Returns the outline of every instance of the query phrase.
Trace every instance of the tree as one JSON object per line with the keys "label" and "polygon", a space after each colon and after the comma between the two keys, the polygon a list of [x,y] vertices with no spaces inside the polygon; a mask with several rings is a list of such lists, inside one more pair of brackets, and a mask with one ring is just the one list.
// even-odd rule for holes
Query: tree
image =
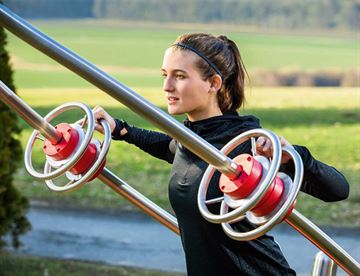
{"label": "tree", "polygon": [[[19,246],[19,236],[30,229],[30,224],[26,218],[25,213],[28,208],[28,200],[20,194],[13,184],[13,176],[18,165],[22,155],[22,151],[20,143],[16,136],[20,133],[20,129],[17,124],[17,117],[5,104],[0,101],[0,248],[5,245],[5,235],[10,233],[12,240],[12,244],[15,248]],[[0,78],[11,90],[15,91],[13,79],[13,71],[9,63],[9,55],[5,48],[7,41],[6,33],[2,27],[0,27]]]}

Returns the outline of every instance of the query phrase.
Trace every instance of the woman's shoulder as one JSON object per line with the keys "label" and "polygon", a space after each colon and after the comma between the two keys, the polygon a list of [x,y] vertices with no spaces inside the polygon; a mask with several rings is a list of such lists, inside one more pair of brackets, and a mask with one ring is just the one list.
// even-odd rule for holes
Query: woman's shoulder
{"label": "woman's shoulder", "polygon": [[232,110],[225,112],[223,115],[227,120],[230,124],[234,124],[240,127],[244,127],[250,129],[257,128],[261,128],[260,121],[256,116],[252,115],[247,115],[249,114],[244,115],[240,115],[236,110]]}

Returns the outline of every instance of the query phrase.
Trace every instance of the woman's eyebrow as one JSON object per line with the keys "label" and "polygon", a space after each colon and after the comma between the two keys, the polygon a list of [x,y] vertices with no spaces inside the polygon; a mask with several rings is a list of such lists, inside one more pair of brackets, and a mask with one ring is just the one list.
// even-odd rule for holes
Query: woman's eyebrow
{"label": "woman's eyebrow", "polygon": [[[187,74],[187,71],[180,69],[175,69],[170,71],[173,73],[180,73],[178,72],[182,73]],[[163,72],[168,72],[163,68],[161,68],[162,73]]]}
{"label": "woman's eyebrow", "polygon": [[187,74],[187,71],[179,69],[174,69],[176,70],[172,70],[176,73],[182,73]]}

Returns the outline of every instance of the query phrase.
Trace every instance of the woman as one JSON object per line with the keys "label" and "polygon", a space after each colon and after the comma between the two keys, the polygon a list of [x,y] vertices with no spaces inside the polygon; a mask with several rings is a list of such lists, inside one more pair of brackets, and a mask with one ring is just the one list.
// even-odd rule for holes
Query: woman
{"label": "woman", "polygon": [[[112,131],[113,139],[126,141],[139,147],[150,154],[173,164],[169,184],[169,198],[178,220],[182,242],[185,253],[188,275],[291,275],[296,274],[289,266],[277,244],[271,236],[265,235],[253,241],[241,242],[230,239],[223,231],[220,225],[209,223],[200,215],[197,205],[197,194],[200,181],[207,164],[166,134],[137,128],[117,119],[114,119],[100,107],[95,107],[94,112],[96,119],[104,119],[108,121]],[[188,34],[179,37],[172,46],[166,50],[163,61],[162,70],[164,79],[163,88],[168,106],[168,112],[173,115],[188,114],[184,125],[219,149],[234,137],[248,130],[260,127],[258,119],[253,116],[239,116],[236,110],[244,103],[244,87],[245,69],[236,44],[224,36],[215,37],[207,34]],[[301,156],[304,163],[304,180],[301,190],[325,201],[335,201],[345,199],[348,195],[349,188],[346,180],[337,170],[314,159],[305,147],[294,146]],[[260,137],[257,141],[257,152],[267,156],[271,156],[271,143],[266,139]],[[214,198],[221,195],[218,185],[219,174],[215,174],[209,187],[208,198]],[[291,176],[294,168],[289,156],[282,156],[282,170]],[[250,153],[250,143],[246,142],[240,145],[229,157],[235,156],[241,153]],[[241,221],[232,226],[243,232],[254,228],[249,222]],[[97,124],[96,129],[103,133],[101,125]],[[289,143],[281,138],[282,145]]]}

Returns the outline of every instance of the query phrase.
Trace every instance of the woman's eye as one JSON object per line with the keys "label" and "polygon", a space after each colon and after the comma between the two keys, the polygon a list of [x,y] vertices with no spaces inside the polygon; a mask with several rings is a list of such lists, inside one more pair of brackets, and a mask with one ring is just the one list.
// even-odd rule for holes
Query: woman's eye
{"label": "woman's eye", "polygon": [[164,79],[168,76],[166,74],[162,74],[162,76]]}
{"label": "woman's eye", "polygon": [[183,75],[179,74],[175,76],[177,77],[175,78],[179,79],[183,79],[186,77]]}

